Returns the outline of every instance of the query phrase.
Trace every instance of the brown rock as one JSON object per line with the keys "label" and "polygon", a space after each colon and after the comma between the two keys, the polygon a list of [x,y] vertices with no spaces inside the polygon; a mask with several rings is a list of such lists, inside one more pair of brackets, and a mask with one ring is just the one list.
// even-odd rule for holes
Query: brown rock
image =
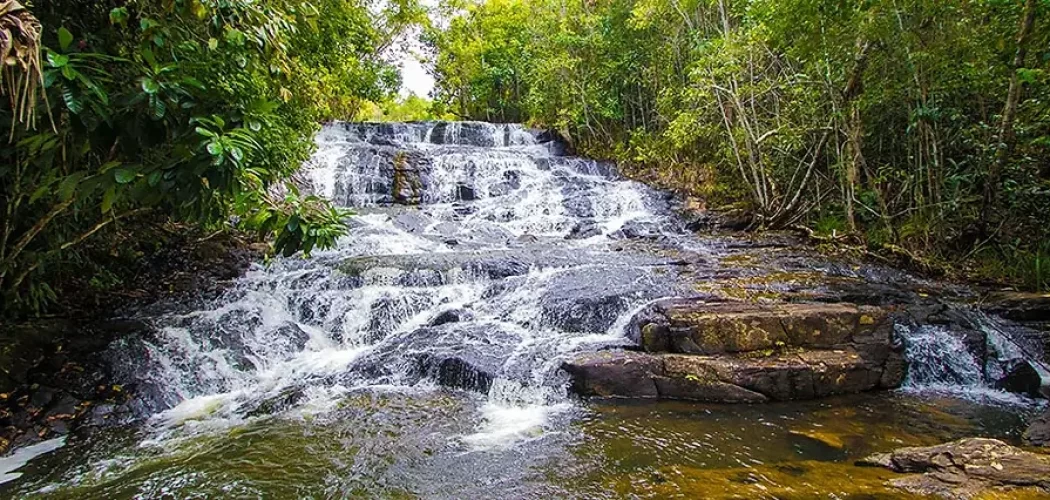
{"label": "brown rock", "polygon": [[752,357],[736,355],[704,356],[673,354],[654,354],[627,352],[607,352],[585,355],[563,366],[572,377],[574,392],[586,396],[681,399],[725,403],[754,403],[767,401],[801,400],[840,394],[856,393],[879,388],[883,373],[883,368],[866,363],[853,349],[830,351],[810,351],[766,357]]}
{"label": "brown rock", "polygon": [[903,448],[892,452],[873,455],[859,462],[858,465],[877,466],[912,475],[892,480],[890,484],[911,493],[925,495],[939,495],[946,498],[973,498],[989,490],[1009,490],[1021,488],[1050,493],[1050,457],[1025,451],[994,439],[972,438],[934,446]]}
{"label": "brown rock", "polygon": [[648,352],[670,352],[690,354],[714,354],[759,351],[790,346],[828,348],[853,343],[874,344],[888,344],[893,329],[885,311],[878,308],[845,304],[789,304],[715,303],[676,300],[660,305],[651,320],[640,326],[640,345]]}
{"label": "brown rock", "polygon": [[1024,433],[1023,437],[1025,444],[1032,446],[1050,446],[1050,410],[1048,410],[1034,419]]}
{"label": "brown rock", "polygon": [[619,351],[603,351],[584,355],[571,362],[563,364],[563,368],[573,377],[573,391],[582,396],[648,398],[655,398],[659,396],[655,381],[655,377],[662,373],[662,361],[648,354]]}

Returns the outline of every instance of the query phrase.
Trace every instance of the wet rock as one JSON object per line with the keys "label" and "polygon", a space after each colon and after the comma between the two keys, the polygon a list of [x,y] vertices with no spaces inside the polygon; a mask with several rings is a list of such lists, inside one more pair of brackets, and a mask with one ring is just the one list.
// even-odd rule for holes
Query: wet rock
{"label": "wet rock", "polygon": [[[893,333],[892,322],[884,309],[847,304],[781,304],[769,305],[746,303],[714,303],[690,300],[669,300],[657,304],[649,322],[640,325],[633,338],[647,351],[698,354],[732,353],[775,349],[789,346],[827,348],[852,344],[889,348]],[[886,353],[872,353],[880,356]]]}
{"label": "wet rock", "polygon": [[1023,434],[1023,438],[1026,445],[1046,447],[1050,445],[1050,408],[1033,420]]}
{"label": "wet rock", "polygon": [[996,385],[999,389],[1035,398],[1050,398],[1050,380],[1044,379],[1044,374],[1036,365],[1034,361],[1020,360],[1007,372],[1003,378],[997,381]]}
{"label": "wet rock", "polygon": [[259,401],[252,407],[245,410],[243,414],[247,417],[253,417],[277,414],[292,407],[301,401],[305,396],[305,388],[301,387],[290,387],[283,390],[278,394],[272,397]]}
{"label": "wet rock", "polygon": [[1050,293],[1037,293],[1011,292],[995,292],[987,296],[981,306],[984,311],[1015,321],[1050,321]]}
{"label": "wet rock", "polygon": [[574,332],[602,332],[607,330],[616,320],[619,315],[628,309],[632,299],[629,296],[615,294],[611,295],[586,296],[565,298],[546,297],[541,301],[541,316],[543,324],[565,331]]}
{"label": "wet rock", "polygon": [[1032,493],[1050,494],[1050,457],[1025,451],[994,439],[970,438],[935,446],[902,448],[889,453],[876,454],[859,461],[858,465],[882,467],[898,472],[912,475],[891,480],[890,485],[911,493],[921,495],[936,495],[946,498],[975,498],[986,493],[1025,489]]}
{"label": "wet rock", "polygon": [[428,325],[433,326],[440,326],[445,324],[461,322],[470,320],[474,317],[473,313],[464,309],[451,309],[442,312],[433,318]]}
{"label": "wet rock", "polygon": [[658,237],[662,235],[662,230],[660,224],[656,222],[632,220],[627,222],[619,229],[609,235],[613,239],[649,239]]}
{"label": "wet rock", "polygon": [[521,341],[520,336],[512,332],[503,330],[497,324],[448,323],[437,327],[425,327],[406,334],[401,341],[388,344],[382,347],[398,354],[410,370],[409,376],[431,379],[444,386],[482,392],[487,392],[510,354]]}
{"label": "wet rock", "polygon": [[573,391],[577,394],[584,396],[646,398],[656,398],[660,396],[655,380],[663,371],[662,361],[656,357],[648,354],[622,351],[603,351],[582,356],[572,361],[563,364],[562,368],[571,375]]}
{"label": "wet rock", "polygon": [[477,199],[477,194],[475,189],[471,186],[460,184],[456,186],[455,195],[455,199],[459,201],[473,201]]}
{"label": "wet rock", "polygon": [[600,224],[592,221],[584,221],[577,224],[573,227],[565,238],[571,240],[584,239],[600,235],[602,234],[602,228]]}
{"label": "wet rock", "polygon": [[409,233],[416,234],[422,234],[432,221],[430,218],[416,211],[412,211],[399,214],[393,221],[394,225]]}
{"label": "wet rock", "polygon": [[575,393],[586,396],[680,399],[724,403],[750,403],[809,399],[868,391],[881,387],[883,368],[866,363],[854,350],[839,351],[816,351],[757,358],[738,356],[705,356],[624,352],[604,352],[592,355],[586,355],[564,364],[563,368],[571,375]]}
{"label": "wet rock", "polygon": [[529,268],[529,264],[519,260],[509,259],[486,259],[472,263],[467,266],[467,270],[494,280],[502,279],[515,276],[522,276],[528,274]]}

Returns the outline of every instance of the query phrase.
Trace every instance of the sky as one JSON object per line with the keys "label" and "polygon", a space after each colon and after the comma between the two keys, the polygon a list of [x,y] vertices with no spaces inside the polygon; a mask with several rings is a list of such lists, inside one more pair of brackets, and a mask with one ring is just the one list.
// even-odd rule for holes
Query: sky
{"label": "sky", "polygon": [[[420,41],[421,30],[417,27],[406,34],[400,46],[396,59],[402,70],[402,86],[400,92],[401,96],[407,96],[413,93],[421,97],[428,97],[435,84],[434,78],[429,74],[424,66],[420,61],[421,57],[422,45]],[[439,0],[420,0],[419,3],[430,11],[431,21],[437,25],[443,25],[443,21],[438,13]]]}
{"label": "sky", "polygon": [[404,50],[400,57],[400,62],[402,69],[402,82],[401,95],[406,96],[413,93],[421,97],[427,97],[434,86],[434,79],[426,70],[412,50]]}

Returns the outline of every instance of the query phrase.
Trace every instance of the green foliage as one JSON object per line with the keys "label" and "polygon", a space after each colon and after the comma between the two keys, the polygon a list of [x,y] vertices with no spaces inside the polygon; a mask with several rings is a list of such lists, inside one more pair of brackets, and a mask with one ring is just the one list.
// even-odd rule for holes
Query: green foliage
{"label": "green foliage", "polygon": [[[465,118],[521,120],[558,129],[582,153],[619,160],[629,174],[690,194],[722,198],[714,202],[745,201],[766,226],[785,226],[801,222],[826,230],[867,233],[871,243],[897,245],[947,261],[974,255],[976,246],[1018,240],[1028,254],[1050,239],[1050,168],[1050,3],[995,0],[872,0],[860,2],[817,0],[606,0],[599,2],[556,2],[552,0],[449,1],[442,7],[451,18],[446,26],[429,28],[426,39],[432,46],[437,102]],[[1010,138],[1003,125],[1012,74],[1021,89],[1012,129],[1017,135],[1000,178],[992,174],[996,155]],[[1034,5],[1036,18],[1020,69],[1011,65],[1018,53],[1018,35],[1026,5]],[[999,191],[994,206],[985,207],[982,192],[986,181]]]}
{"label": "green foliage", "polygon": [[376,103],[371,101],[363,103],[361,110],[355,118],[361,121],[386,122],[403,122],[441,120],[452,120],[456,118],[452,115],[444,112],[432,102],[414,94],[404,97],[399,96]]}
{"label": "green foliage", "polygon": [[78,0],[55,0],[33,9],[43,26],[43,97],[30,104],[51,119],[47,127],[27,130],[16,125],[10,103],[0,104],[0,118],[11,131],[12,142],[0,146],[0,194],[4,202],[0,236],[0,288],[7,313],[42,310],[59,296],[51,277],[83,265],[78,254],[83,242],[105,235],[125,218],[138,216],[192,223],[205,228],[228,228],[231,222],[273,237],[275,252],[287,255],[331,246],[344,231],[346,213],[317,198],[301,195],[289,179],[313,150],[312,136],[321,120],[354,117],[365,100],[383,100],[400,86],[397,71],[379,53],[423,14],[415,2],[388,2],[383,9],[348,0],[314,0],[305,3],[286,0],[105,0],[88,4]]}

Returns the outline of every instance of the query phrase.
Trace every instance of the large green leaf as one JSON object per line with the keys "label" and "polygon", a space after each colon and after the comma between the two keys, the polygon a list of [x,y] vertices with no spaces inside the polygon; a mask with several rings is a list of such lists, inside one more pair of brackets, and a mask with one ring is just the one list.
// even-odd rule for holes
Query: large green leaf
{"label": "large green leaf", "polygon": [[126,184],[131,182],[137,177],[137,173],[133,170],[125,168],[118,168],[114,170],[114,177],[117,183],[122,184]]}
{"label": "large green leaf", "polygon": [[60,27],[58,30],[59,47],[63,52],[67,51],[72,43],[74,38],[71,32],[64,27]]}

